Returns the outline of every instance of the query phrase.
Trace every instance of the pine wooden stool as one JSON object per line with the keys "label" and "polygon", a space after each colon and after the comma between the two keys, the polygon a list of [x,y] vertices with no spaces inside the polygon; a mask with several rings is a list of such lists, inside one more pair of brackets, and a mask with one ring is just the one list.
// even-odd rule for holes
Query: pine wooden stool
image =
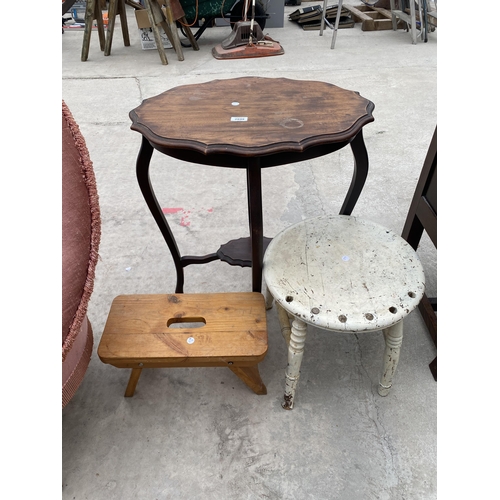
{"label": "pine wooden stool", "polygon": [[115,298],[111,307],[98,349],[98,355],[102,362],[121,368],[131,368],[132,370],[124,397],[132,397],[143,368],[188,367],[217,367],[226,366],[257,394],[262,395],[268,393],[261,379],[257,364],[263,360],[267,352],[267,328],[264,298],[260,293],[244,293],[194,294],[142,295],[122,295]]}
{"label": "pine wooden stool", "polygon": [[[425,280],[423,269],[419,259],[412,247],[397,234],[375,223],[349,216],[322,216],[302,221],[284,230],[271,241],[265,253],[263,274],[268,290],[276,302],[281,328],[288,345],[288,360],[283,408],[292,410],[303,356],[307,324],[330,331],[352,333],[370,332],[383,330],[386,345],[382,373],[378,389],[380,396],[386,396],[389,392],[398,362],[403,333],[403,319],[416,307],[424,294]],[[290,317],[293,321],[290,329]]]}

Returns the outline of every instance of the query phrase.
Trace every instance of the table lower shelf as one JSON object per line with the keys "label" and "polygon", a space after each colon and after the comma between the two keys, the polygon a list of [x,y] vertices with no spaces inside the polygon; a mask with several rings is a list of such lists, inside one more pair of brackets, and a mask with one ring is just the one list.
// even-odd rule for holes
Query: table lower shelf
{"label": "table lower shelf", "polygon": [[[251,237],[247,237],[229,241],[218,249],[217,255],[220,260],[234,266],[247,267],[252,267],[252,258]],[[264,253],[272,238],[263,237],[263,253]]]}

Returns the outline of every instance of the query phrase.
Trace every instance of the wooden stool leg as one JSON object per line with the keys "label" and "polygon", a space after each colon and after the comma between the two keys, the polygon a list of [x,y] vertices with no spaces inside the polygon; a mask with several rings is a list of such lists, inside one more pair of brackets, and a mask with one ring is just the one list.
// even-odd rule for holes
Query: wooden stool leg
{"label": "wooden stool leg", "polygon": [[382,375],[379,383],[378,392],[380,396],[387,396],[392,385],[392,380],[398,364],[403,337],[403,322],[402,320],[383,331],[386,345],[384,355]]}
{"label": "wooden stool leg", "polygon": [[185,17],[183,17],[179,20],[182,24],[187,37],[190,42],[191,46],[195,51],[199,50],[199,46],[191,30],[190,26],[189,26]]}
{"label": "wooden stool leg", "polygon": [[122,31],[123,38],[124,42],[124,46],[130,46],[130,42],[128,24],[126,13],[125,0],[118,0],[119,4],[119,7],[118,12],[119,12]]}
{"label": "wooden stool leg", "polygon": [[156,0],[145,0],[145,4],[148,15],[149,20],[154,36],[156,45],[163,65],[168,65],[168,61],[165,52],[159,31],[155,19],[153,8],[159,8]]}
{"label": "wooden stool leg", "polygon": [[131,397],[133,396],[139,379],[142,371],[142,368],[136,368],[132,369],[128,384],[124,395],[126,397]]}
{"label": "wooden stool leg", "polygon": [[94,16],[96,20],[98,32],[100,48],[101,51],[104,51],[105,47],[105,35],[103,18],[102,13],[102,9],[101,5],[99,1],[95,0],[95,12]]}
{"label": "wooden stool leg", "polygon": [[129,34],[124,0],[110,0],[109,2],[108,21],[108,25],[104,53],[105,56],[109,56],[111,51],[112,42],[115,24],[116,16],[118,14],[120,15],[121,27],[125,46],[130,46]]}
{"label": "wooden stool leg", "polygon": [[173,47],[178,56],[178,61],[183,61],[184,59],[182,48],[178,34],[175,27],[173,30],[171,26],[168,22],[164,21],[161,24],[161,25]]}
{"label": "wooden stool leg", "polygon": [[81,58],[81,62],[87,61],[88,57],[91,36],[92,30],[92,23],[94,18],[95,6],[95,0],[88,0],[86,6],[85,19],[85,23],[83,39]]}
{"label": "wooden stool leg", "polygon": [[166,23],[161,23],[170,40],[177,54],[179,62],[184,60],[182,47],[178,33],[176,21],[174,21],[171,7],[170,0],[166,0],[165,4],[166,6],[165,10],[166,14]]}
{"label": "wooden stool leg", "polygon": [[109,0],[108,21],[108,26],[106,36],[105,48],[104,53],[105,56],[109,56],[111,51],[112,42],[116,17],[118,9],[118,0]]}
{"label": "wooden stool leg", "polygon": [[249,367],[240,367],[232,365],[228,365],[229,369],[235,374],[254,392],[259,395],[267,395],[267,390],[262,380],[258,369],[258,365],[253,366]]}
{"label": "wooden stool leg", "polygon": [[286,375],[285,390],[283,408],[289,410],[293,409],[295,392],[300,374],[300,368],[304,351],[304,347],[307,330],[307,325],[295,317],[292,324],[288,353],[288,364],[286,370]]}

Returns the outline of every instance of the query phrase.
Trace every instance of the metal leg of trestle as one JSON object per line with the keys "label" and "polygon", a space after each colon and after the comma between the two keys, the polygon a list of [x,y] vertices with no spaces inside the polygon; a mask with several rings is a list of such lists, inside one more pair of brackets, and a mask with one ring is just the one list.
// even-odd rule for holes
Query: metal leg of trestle
{"label": "metal leg of trestle", "polygon": [[334,49],[336,41],[337,33],[343,4],[343,0],[338,1],[337,11],[335,20],[335,24],[332,26],[326,18],[326,12],[328,5],[328,0],[323,0],[323,8],[319,35],[322,37],[325,23],[333,29],[333,35],[330,49]]}

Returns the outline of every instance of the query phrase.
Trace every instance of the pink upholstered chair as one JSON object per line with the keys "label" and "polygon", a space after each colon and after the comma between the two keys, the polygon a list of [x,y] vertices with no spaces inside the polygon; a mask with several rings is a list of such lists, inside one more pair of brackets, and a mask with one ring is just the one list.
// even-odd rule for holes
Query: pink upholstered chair
{"label": "pink upholstered chair", "polygon": [[62,324],[62,407],[64,408],[74,395],[84,376],[90,361],[93,347],[93,334],[87,315],[88,304],[93,288],[101,230],[99,203],[93,167],[84,139],[68,107],[63,100],[62,105]]}

